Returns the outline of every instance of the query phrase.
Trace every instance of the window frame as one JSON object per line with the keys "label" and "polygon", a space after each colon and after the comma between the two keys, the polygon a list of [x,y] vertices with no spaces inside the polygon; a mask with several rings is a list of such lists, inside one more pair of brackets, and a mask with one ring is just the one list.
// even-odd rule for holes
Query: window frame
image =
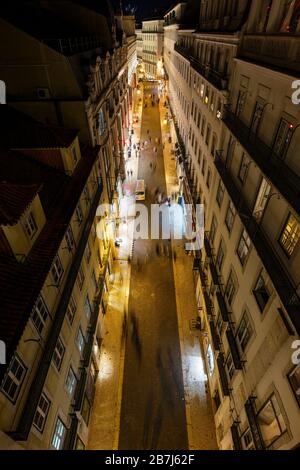
{"label": "window frame", "polygon": [[[28,368],[17,353],[15,353],[11,360],[8,368],[5,374],[1,383],[1,390],[2,392],[5,396],[11,403],[15,404],[18,398],[21,389],[28,370]],[[18,361],[19,364],[23,369],[22,375],[20,379],[17,379],[17,383],[11,378],[10,373],[12,374],[15,379],[17,378],[14,373],[11,372],[12,367],[14,360]],[[4,390],[4,384],[8,377],[10,377],[11,382],[15,383],[17,385],[16,392],[13,397],[10,396],[7,391]]]}
{"label": "window frame", "polygon": [[[239,347],[242,353],[246,353],[245,352],[253,336],[254,332],[254,330],[249,317],[247,310],[244,310],[238,325],[235,336]],[[241,337],[240,336],[241,330],[244,326]],[[244,345],[244,341],[246,337],[246,342]]]}
{"label": "window frame", "polygon": [[[246,265],[249,258],[249,255],[251,251],[251,248],[252,244],[251,239],[246,230],[247,229],[243,229],[242,232],[241,236],[240,236],[236,251],[238,258],[243,268]],[[246,250],[245,252],[243,251]]]}
{"label": "window frame", "polygon": [[[300,235],[300,224],[297,219],[293,214],[292,212],[289,212],[280,234],[278,241],[280,247],[287,258],[290,259],[294,256],[295,250],[299,247]],[[292,217],[296,222],[298,226],[299,233],[298,238],[296,242],[293,246],[293,250],[290,254],[286,246],[285,248],[285,242],[283,241],[283,237],[288,228],[289,222]],[[287,241],[291,239],[291,234],[288,234],[286,242]],[[292,246],[291,241],[288,246]]]}
{"label": "window frame", "polygon": [[[59,286],[63,276],[64,272],[64,270],[59,254],[56,254],[56,255],[51,266],[50,270],[52,278],[55,284],[55,285]],[[53,271],[55,271],[55,276],[53,272]],[[57,276],[57,280],[56,278]]]}
{"label": "window frame", "polygon": [[[29,213],[25,215],[23,225],[25,231],[30,240],[34,240],[33,239],[38,231],[38,226],[35,219],[34,215],[32,211],[29,211]],[[32,228],[33,225],[33,230]]]}
{"label": "window frame", "polygon": [[[63,448],[67,432],[67,427],[63,421],[60,417],[61,416],[57,416],[55,423],[54,431],[53,432],[51,442],[51,448],[55,449],[56,450],[62,450]],[[56,434],[58,430],[58,424],[60,424],[63,429],[63,434],[57,436]],[[53,442],[55,438],[58,439],[59,439],[60,444],[58,448],[54,445],[54,442]]]}
{"label": "window frame", "polygon": [[[43,330],[46,324],[47,320],[49,316],[49,311],[46,304],[42,294],[39,294],[39,295],[30,316],[31,320],[39,335],[42,335]],[[37,307],[39,303],[43,306],[41,307],[43,308],[37,308]],[[36,313],[37,323],[34,317],[34,313]],[[44,315],[46,316],[43,316],[42,311],[42,309],[44,310]],[[40,330],[40,325],[42,325],[41,329]]]}
{"label": "window frame", "polygon": [[[60,372],[64,357],[66,350],[66,348],[61,336],[59,336],[56,343],[55,348],[53,352],[52,359],[51,361],[54,365],[57,371]],[[56,359],[57,357],[59,361],[57,364]],[[58,345],[61,349],[61,351],[59,350],[58,349]]]}
{"label": "window frame", "polygon": [[[49,412],[51,405],[51,401],[48,397],[44,391],[43,391],[39,399],[39,402],[36,409],[33,420],[33,426],[42,434],[45,428],[46,423]],[[39,427],[37,423],[35,421],[37,414],[38,412],[40,417],[41,415],[43,420],[42,424],[42,427]],[[47,407],[46,412],[41,408],[40,404],[42,397],[46,403],[47,401]]]}
{"label": "window frame", "polygon": [[[258,277],[254,287],[252,291],[253,294],[256,302],[261,313],[263,313],[264,312],[267,305],[268,304],[271,297],[271,292],[270,294],[269,290],[266,285],[266,282],[263,275],[264,274],[263,271],[261,271]],[[257,291],[258,293],[260,289],[261,291],[262,285],[260,288],[259,286],[259,282],[261,278],[263,282],[263,287],[264,287],[266,292],[268,295],[268,299],[264,306],[262,306],[260,301],[258,299]]]}

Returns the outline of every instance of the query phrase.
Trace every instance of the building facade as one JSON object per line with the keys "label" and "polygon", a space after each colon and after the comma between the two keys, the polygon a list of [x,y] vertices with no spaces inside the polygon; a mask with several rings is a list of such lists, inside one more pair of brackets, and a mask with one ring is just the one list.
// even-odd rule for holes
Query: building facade
{"label": "building facade", "polygon": [[[299,75],[298,50],[299,2],[261,1],[252,2],[243,1],[231,2],[210,1],[198,3],[199,13],[195,25],[186,25],[183,17],[177,31],[173,64],[167,61],[170,47],[165,47],[165,62],[176,143],[178,173],[182,178],[182,195],[185,201],[205,205],[205,238],[202,250],[195,253],[194,273],[198,305],[203,331],[203,341],[210,391],[214,408],[217,436],[220,449],[292,449],[300,446],[299,367],[292,359],[294,341],[299,339],[299,247],[300,229],[298,184],[300,175],[298,159],[300,108],[293,103],[293,83]],[[165,42],[168,28],[176,26],[165,26]]]}
{"label": "building facade", "polygon": [[113,268],[115,224],[124,173],[124,154],[129,125],[128,56],[126,37],[108,2],[89,2],[88,8],[81,5],[87,2],[64,2],[25,3],[18,12],[13,5],[1,10],[1,44],[8,46],[1,49],[1,75],[7,85],[7,106],[1,105],[1,121],[7,124],[1,128],[1,188],[0,275],[1,281],[1,338],[6,346],[6,365],[1,365],[0,418],[0,448],[53,449],[84,449],[87,442],[102,340],[102,320],[105,313]]}
{"label": "building facade", "polygon": [[163,78],[163,42],[164,30],[163,28],[164,20],[160,19],[150,19],[142,22],[142,30],[143,50],[142,54],[143,58],[143,62],[145,73],[145,77],[149,79],[159,79]]}
{"label": "building facade", "polygon": [[137,59],[139,63],[142,61],[143,55],[143,42],[142,33],[142,29],[141,25],[136,25],[135,34],[136,34],[137,46]]}

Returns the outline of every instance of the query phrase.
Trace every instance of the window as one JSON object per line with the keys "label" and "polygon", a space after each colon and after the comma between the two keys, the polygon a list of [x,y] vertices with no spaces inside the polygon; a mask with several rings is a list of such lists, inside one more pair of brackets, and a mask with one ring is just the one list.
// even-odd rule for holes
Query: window
{"label": "window", "polygon": [[52,265],[51,269],[51,273],[53,280],[56,285],[59,285],[61,279],[63,274],[63,268],[60,259],[58,255],[57,254]]}
{"label": "window", "polygon": [[106,122],[104,116],[103,110],[100,110],[98,117],[98,124],[99,134],[102,135],[103,135],[107,127]]}
{"label": "window", "polygon": [[83,220],[83,215],[81,207],[80,202],[79,202],[76,209],[75,214],[76,212],[76,219],[78,223],[79,227],[82,224]]}
{"label": "window", "polygon": [[223,319],[221,313],[219,312],[217,319],[217,321],[216,326],[220,337],[222,336],[223,326]]}
{"label": "window", "polygon": [[237,340],[242,352],[244,352],[252,336],[253,332],[252,326],[251,326],[247,312],[244,312],[242,318],[238,327],[236,336]]}
{"label": "window", "polygon": [[73,294],[72,294],[70,298],[70,301],[68,305],[67,312],[66,311],[67,318],[70,324],[72,325],[77,308],[77,307]]}
{"label": "window", "polygon": [[88,186],[85,186],[84,190],[83,191],[83,196],[86,206],[88,206],[91,200],[90,197]]}
{"label": "window", "polygon": [[84,420],[87,426],[88,426],[90,417],[91,406],[89,401],[86,395],[85,394],[82,407],[82,411],[81,413]]}
{"label": "window", "polygon": [[30,239],[32,239],[36,233],[37,231],[37,226],[33,215],[31,211],[25,218],[24,223],[24,227],[26,232]]}
{"label": "window", "polygon": [[67,375],[66,382],[66,389],[69,395],[72,397],[74,393],[76,388],[77,380],[76,376],[71,366],[70,367]]}
{"label": "window", "polygon": [[300,406],[300,365],[299,365],[293,369],[288,375],[288,378],[289,382],[299,406]]}
{"label": "window", "polygon": [[295,217],[290,213],[279,240],[280,245],[283,250],[288,257],[291,257],[297,247],[300,236],[300,225]]}
{"label": "window", "polygon": [[65,437],[66,437],[67,429],[62,421],[58,416],[56,423],[54,433],[52,439],[52,447],[57,450],[62,450],[63,448]]}
{"label": "window", "polygon": [[33,322],[35,327],[39,333],[40,334],[41,334],[45,325],[48,315],[48,310],[43,298],[40,294],[31,315],[32,322]]}
{"label": "window", "polygon": [[220,274],[223,264],[223,263],[225,256],[225,243],[223,239],[222,239],[220,243],[216,259],[216,265],[219,272]]}
{"label": "window", "polygon": [[222,181],[223,180],[220,180],[218,188],[217,193],[216,199],[219,207],[221,207],[223,200],[225,191],[225,187]]}
{"label": "window", "polygon": [[208,168],[207,176],[206,180],[206,184],[208,188],[209,189],[211,185],[211,183],[212,173],[210,168]]}
{"label": "window", "polygon": [[65,347],[60,337],[59,337],[57,341],[56,346],[54,351],[52,360],[56,367],[58,371],[60,370],[64,355],[65,351]]}
{"label": "window", "polygon": [[86,316],[88,320],[90,319],[92,310],[91,307],[89,296],[88,294],[87,294],[85,299],[84,308]]}
{"label": "window", "polygon": [[75,245],[75,243],[72,229],[70,225],[69,226],[66,232],[65,236],[67,247],[70,253],[72,251]]}
{"label": "window", "polygon": [[243,153],[239,170],[238,174],[238,178],[242,184],[244,184],[246,179],[248,167],[249,167],[249,160],[246,155],[247,154]]}
{"label": "window", "polygon": [[9,368],[4,377],[2,384],[2,390],[5,395],[13,402],[15,402],[17,398],[26,374],[27,369],[24,364],[16,354],[12,359]]}
{"label": "window", "polygon": [[274,153],[281,158],[284,159],[286,155],[294,130],[294,128],[293,124],[287,121],[286,119],[282,118],[279,125],[275,139],[274,143],[273,148]]}
{"label": "window", "polygon": [[77,280],[78,285],[80,292],[82,289],[85,278],[84,273],[82,267],[80,267],[78,271]]}
{"label": "window", "polygon": [[207,146],[209,145],[211,134],[211,127],[209,124],[207,127],[206,137],[205,142]]}
{"label": "window", "polygon": [[227,227],[230,233],[233,227],[236,213],[235,208],[232,202],[230,200],[229,204],[228,209],[226,214],[225,223]]}
{"label": "window", "polygon": [[234,298],[236,291],[236,284],[234,276],[233,271],[231,271],[228,279],[225,291],[225,297],[227,301],[229,306],[232,306]]}
{"label": "window", "polygon": [[252,434],[249,428],[243,433],[242,437],[241,435],[242,448],[245,450],[255,450],[255,446],[254,446]]}
{"label": "window", "polygon": [[226,368],[229,380],[230,381],[234,375],[235,369],[231,353],[229,351],[229,353],[226,360]]}
{"label": "window", "polygon": [[263,312],[269,300],[270,296],[270,294],[266,286],[265,280],[262,273],[261,273],[258,278],[257,282],[253,291],[254,296],[259,307],[261,312]]}
{"label": "window", "polygon": [[42,433],[43,432],[51,402],[50,401],[44,393],[42,393],[37,407],[33,421],[34,426]]}
{"label": "window", "polygon": [[95,272],[93,269],[92,275],[92,279],[94,290],[96,291],[98,287],[96,276]]}
{"label": "window", "polygon": [[260,187],[256,200],[255,205],[253,211],[253,215],[257,222],[259,223],[261,220],[263,216],[270,198],[271,188],[271,186],[265,178],[263,178]]}
{"label": "window", "polygon": [[259,130],[263,115],[264,109],[266,105],[266,103],[258,102],[256,102],[252,118],[250,129],[253,134],[257,135],[257,134]]}
{"label": "window", "polygon": [[201,135],[204,136],[205,131],[206,121],[204,117],[203,117],[202,121],[201,130]]}
{"label": "window", "polygon": [[87,264],[89,263],[91,256],[91,250],[90,245],[88,240],[85,251],[85,257]]}
{"label": "window", "polygon": [[250,237],[248,235],[246,231],[247,230],[243,230],[242,235],[239,242],[237,250],[237,253],[242,266],[244,266],[248,257],[250,249],[251,243]]}
{"label": "window", "polygon": [[211,228],[209,236],[209,239],[212,246],[214,243],[215,238],[217,229],[217,220],[214,214],[212,220]]}
{"label": "window", "polygon": [[286,430],[286,425],[277,400],[274,394],[273,394],[266,403],[257,415],[257,421],[259,425],[262,436],[266,447],[268,447],[283,434]]}
{"label": "window", "polygon": [[84,350],[85,342],[84,336],[81,328],[79,328],[76,339],[76,343],[80,353],[82,354],[83,350]]}

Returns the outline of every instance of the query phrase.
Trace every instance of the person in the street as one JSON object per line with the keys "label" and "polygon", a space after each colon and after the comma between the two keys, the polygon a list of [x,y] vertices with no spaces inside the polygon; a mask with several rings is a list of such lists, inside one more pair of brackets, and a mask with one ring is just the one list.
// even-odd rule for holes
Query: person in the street
{"label": "person in the street", "polygon": [[156,244],[156,252],[157,256],[160,256],[160,249],[158,244]]}
{"label": "person in the street", "polygon": [[150,169],[152,170],[153,169],[153,165],[151,161],[150,163]]}
{"label": "person in the street", "polygon": [[133,170],[130,170],[130,174],[132,178],[133,175]]}

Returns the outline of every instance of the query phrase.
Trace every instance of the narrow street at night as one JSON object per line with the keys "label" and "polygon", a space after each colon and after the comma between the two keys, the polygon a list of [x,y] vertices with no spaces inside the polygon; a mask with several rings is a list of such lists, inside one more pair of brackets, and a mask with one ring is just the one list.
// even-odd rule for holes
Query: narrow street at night
{"label": "narrow street at night", "polygon": [[[171,245],[170,240],[138,240],[134,242],[133,263],[131,273],[130,294],[128,312],[128,331],[126,344],[119,449],[188,449],[183,382],[177,316]],[[145,150],[141,151],[138,170],[138,178],[146,181],[146,206],[151,213],[151,204],[155,203],[155,189],[159,188],[162,193],[167,194],[164,166],[159,108],[157,104],[157,87],[147,88],[147,81],[143,99],[148,103],[143,109],[141,133],[141,144],[146,141]],[[154,94],[155,106],[151,105],[150,94]],[[160,145],[154,141],[159,138]],[[136,322],[136,331],[134,331],[134,322]],[[155,253],[158,247],[159,254]]]}

